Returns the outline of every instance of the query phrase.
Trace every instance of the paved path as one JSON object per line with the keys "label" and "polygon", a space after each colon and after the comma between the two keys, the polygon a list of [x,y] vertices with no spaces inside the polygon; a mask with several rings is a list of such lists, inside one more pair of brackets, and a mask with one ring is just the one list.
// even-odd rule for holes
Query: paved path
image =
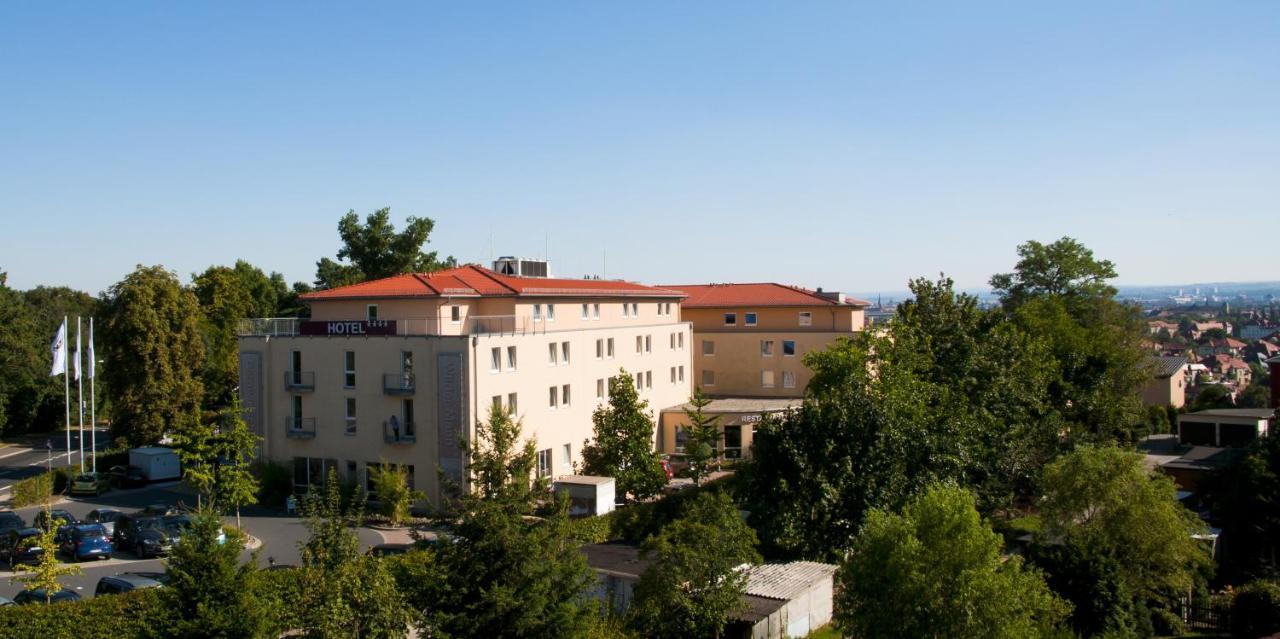
{"label": "paved path", "polygon": [[[21,442],[11,442],[0,449],[0,499],[6,499],[13,484],[22,479],[44,472],[50,463],[55,466],[78,465],[80,461],[78,431],[72,431],[71,436],[71,452],[67,452],[65,434],[61,432],[53,433],[45,437],[30,437]],[[109,447],[110,437],[105,428],[99,428],[96,434],[97,450],[102,451]],[[91,464],[91,446],[93,439],[87,429],[85,435],[85,452],[86,468]],[[52,443],[52,452],[45,447],[46,443]],[[104,472],[108,469],[98,468]]]}

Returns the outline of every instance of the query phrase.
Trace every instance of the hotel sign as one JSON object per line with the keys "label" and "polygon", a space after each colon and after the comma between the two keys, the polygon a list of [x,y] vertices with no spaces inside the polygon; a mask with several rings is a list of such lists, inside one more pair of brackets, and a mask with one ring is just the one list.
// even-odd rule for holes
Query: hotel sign
{"label": "hotel sign", "polygon": [[348,321],[316,321],[309,320],[300,322],[299,335],[316,336],[358,336],[381,335],[397,335],[396,322],[392,320]]}

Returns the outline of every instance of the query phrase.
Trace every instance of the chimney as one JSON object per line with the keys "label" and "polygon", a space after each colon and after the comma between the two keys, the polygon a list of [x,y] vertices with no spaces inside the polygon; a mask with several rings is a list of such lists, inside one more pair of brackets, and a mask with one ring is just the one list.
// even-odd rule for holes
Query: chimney
{"label": "chimney", "polygon": [[820,297],[834,301],[842,305],[845,301],[845,296],[843,293],[836,291],[824,291],[822,287],[818,287],[815,292]]}

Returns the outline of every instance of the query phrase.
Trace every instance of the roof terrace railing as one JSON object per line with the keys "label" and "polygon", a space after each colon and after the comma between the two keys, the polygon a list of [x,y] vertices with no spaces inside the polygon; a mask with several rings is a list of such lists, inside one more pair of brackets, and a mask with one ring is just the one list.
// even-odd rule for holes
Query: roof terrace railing
{"label": "roof terrace railing", "polygon": [[[529,317],[513,315],[494,315],[482,316],[472,315],[456,322],[446,318],[426,317],[389,319],[386,323],[395,322],[394,334],[403,336],[420,335],[464,335],[537,333],[545,331],[545,322],[531,322]],[[283,337],[304,335],[302,323],[318,321],[301,318],[248,318],[239,320],[237,327],[237,335],[243,337]],[[352,324],[361,324],[363,320],[333,320],[333,323]],[[305,333],[311,335],[316,334],[313,328]]]}
{"label": "roof terrace railing", "polygon": [[248,318],[239,320],[237,327],[237,336],[290,336],[297,335],[299,330],[299,318]]}

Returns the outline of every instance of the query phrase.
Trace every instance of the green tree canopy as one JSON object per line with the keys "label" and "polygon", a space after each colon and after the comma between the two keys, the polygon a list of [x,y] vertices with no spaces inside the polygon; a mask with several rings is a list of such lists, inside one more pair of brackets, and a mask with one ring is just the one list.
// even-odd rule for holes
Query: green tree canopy
{"label": "green tree canopy", "polygon": [[234,269],[222,266],[211,266],[203,273],[193,276],[193,291],[201,307],[200,327],[206,356],[203,373],[204,401],[206,409],[214,410],[225,406],[230,402],[233,391],[238,385],[239,373],[238,343],[236,333],[239,321],[254,314],[255,302],[239,273]]}
{"label": "green tree canopy", "polygon": [[338,229],[343,246],[337,253],[338,260],[347,260],[347,264],[324,257],[317,264],[316,286],[321,289],[330,288],[411,272],[427,272],[439,269],[454,262],[452,257],[439,261],[436,252],[424,252],[422,248],[428,241],[435,224],[430,218],[407,217],[404,231],[397,232],[390,218],[390,208],[383,208],[369,214],[363,225],[353,209],[340,219]]}
{"label": "green tree canopy", "polygon": [[1205,504],[1209,506],[1222,530],[1223,570],[1226,577],[1236,580],[1271,576],[1280,572],[1280,437],[1268,436],[1253,442],[1245,454],[1226,467],[1215,472],[1201,484],[1200,491]]}
{"label": "green tree canopy", "polygon": [[162,592],[167,604],[175,610],[176,627],[169,629],[171,635],[177,637],[267,637],[267,614],[250,587],[254,571],[253,562],[240,562],[240,555],[244,545],[244,538],[237,531],[229,531],[223,541],[218,541],[223,532],[221,519],[213,510],[203,510],[194,517],[194,527],[180,539],[168,560],[166,570],[171,583]]}
{"label": "green tree canopy", "polygon": [[736,506],[725,492],[703,492],[687,505],[681,516],[665,526],[659,534],[645,541],[641,556],[653,562],[638,579],[629,611],[629,625],[640,635],[653,638],[720,637],[732,616],[743,611],[747,574],[738,569],[742,564],[759,563],[756,534],[743,522]]}
{"label": "green tree canopy", "polygon": [[585,440],[582,451],[584,474],[615,477],[620,493],[632,499],[642,499],[658,494],[666,484],[667,478],[655,449],[654,425],[647,401],[640,399],[630,374],[623,368],[616,377],[609,379],[609,401],[593,412],[594,440]]}
{"label": "green tree canopy", "polygon": [[1038,572],[1023,566],[1020,557],[1002,557],[1001,539],[980,520],[972,493],[956,487],[934,484],[910,501],[898,515],[878,508],[869,513],[850,554],[838,570],[837,624],[846,635],[867,639],[906,637],[1004,637],[1012,639],[1053,635],[1070,607],[1051,593]]}
{"label": "green tree canopy", "polygon": [[1113,297],[1117,290],[1107,282],[1117,276],[1112,261],[1095,259],[1092,251],[1073,238],[1064,237],[1048,245],[1033,240],[1019,246],[1017,250],[1019,257],[1014,272],[994,275],[989,282],[1008,308],[1015,308],[1030,298],[1049,296],[1054,297],[1082,298]]}
{"label": "green tree canopy", "polygon": [[[7,275],[0,271],[0,370],[6,371],[0,378],[0,433],[9,434],[25,432],[33,422],[42,389],[53,383],[42,378],[48,375],[50,356],[38,349],[38,324],[21,293],[7,287]],[[49,339],[55,334],[50,332]]]}
{"label": "green tree canopy", "polygon": [[101,373],[112,402],[112,436],[125,438],[133,446],[154,444],[182,418],[198,411],[203,395],[203,385],[200,377],[206,355],[199,326],[201,317],[198,301],[193,293],[180,285],[176,275],[159,266],[140,267],[108,289],[102,303],[103,316],[98,334],[107,363]]}
{"label": "green tree canopy", "polygon": [[1204,410],[1235,407],[1231,392],[1226,386],[1214,384],[1207,386],[1200,390],[1189,408],[1192,412]]}
{"label": "green tree canopy", "polygon": [[712,401],[707,398],[700,387],[695,387],[695,392],[688,403],[693,409],[686,411],[689,422],[687,439],[684,447],[686,459],[689,463],[689,473],[695,484],[700,484],[710,473],[714,464],[719,458],[718,445],[722,438],[718,415],[707,415],[703,410]]}

